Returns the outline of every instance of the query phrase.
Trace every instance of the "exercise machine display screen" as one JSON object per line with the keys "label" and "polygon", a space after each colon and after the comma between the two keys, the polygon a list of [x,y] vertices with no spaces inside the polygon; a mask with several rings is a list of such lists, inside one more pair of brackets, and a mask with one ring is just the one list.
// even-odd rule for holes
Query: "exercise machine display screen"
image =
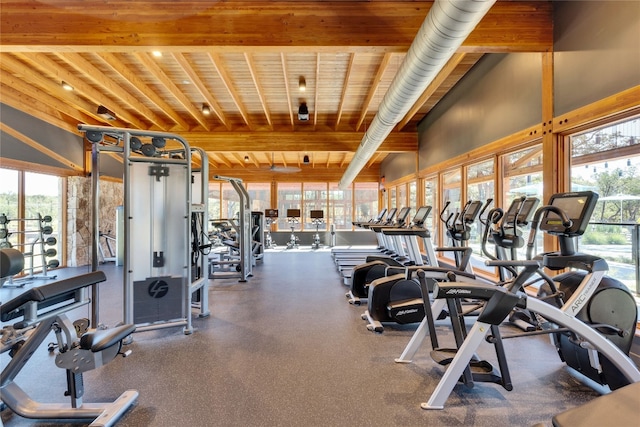
{"label": "exercise machine display screen", "polygon": [[411,208],[409,207],[403,207],[398,214],[397,218],[397,222],[400,223],[404,224],[406,221],[407,217],[408,217],[411,210]]}
{"label": "exercise machine display screen", "polygon": [[322,219],[324,218],[323,211],[321,210],[311,210],[310,213],[310,218],[313,219]]}
{"label": "exercise machine display screen", "polygon": [[278,209],[269,209],[265,210],[265,216],[269,218],[278,218],[279,214],[278,213]]}
{"label": "exercise machine display screen", "polygon": [[505,216],[505,224],[513,224],[514,220],[516,220],[518,225],[526,225],[531,219],[539,202],[538,198],[532,197],[528,197],[523,202],[521,198],[517,198],[513,200]]}
{"label": "exercise machine display screen", "polygon": [[287,209],[287,217],[290,218],[299,218],[301,214],[301,213],[300,209]]}
{"label": "exercise machine display screen", "polygon": [[397,210],[397,208],[392,208],[392,209],[388,211],[388,214],[386,218],[386,222],[389,223],[393,221]]}
{"label": "exercise machine display screen", "polygon": [[582,192],[560,193],[552,196],[548,205],[554,206],[562,210],[573,223],[571,227],[566,230],[559,215],[549,211],[546,211],[540,223],[540,228],[550,233],[562,234],[573,237],[581,235],[585,232],[594,209],[598,198],[598,194],[591,191],[586,191]]}
{"label": "exercise machine display screen", "polygon": [[422,226],[431,212],[432,208],[431,206],[421,206],[417,211],[413,218],[413,224],[417,226]]}
{"label": "exercise machine display screen", "polygon": [[463,213],[463,219],[465,223],[469,223],[475,221],[480,210],[482,206],[482,202],[478,201],[473,201],[468,204]]}
{"label": "exercise machine display screen", "polygon": [[381,221],[384,217],[387,211],[386,207],[385,209],[384,207],[379,213],[375,219],[376,223],[377,222]]}

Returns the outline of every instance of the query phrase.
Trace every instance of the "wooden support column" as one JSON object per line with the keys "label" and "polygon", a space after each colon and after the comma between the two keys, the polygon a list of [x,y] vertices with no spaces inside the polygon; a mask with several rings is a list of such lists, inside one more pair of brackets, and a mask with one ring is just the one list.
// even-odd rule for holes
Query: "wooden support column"
{"label": "wooden support column", "polygon": [[[554,63],[553,52],[542,53],[542,130],[543,162],[543,197],[542,204],[546,204],[551,195],[563,190],[567,180],[568,170],[562,155],[562,147],[564,146],[561,135],[554,133],[553,129],[554,107]],[[557,250],[557,239],[545,233],[544,240],[544,251],[550,251]]]}

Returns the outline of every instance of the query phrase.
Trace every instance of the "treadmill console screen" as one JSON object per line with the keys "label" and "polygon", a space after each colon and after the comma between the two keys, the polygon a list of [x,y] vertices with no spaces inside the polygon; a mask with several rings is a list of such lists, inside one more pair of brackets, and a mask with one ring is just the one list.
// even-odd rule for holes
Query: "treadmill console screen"
{"label": "treadmill console screen", "polygon": [[378,222],[381,221],[384,217],[385,213],[386,215],[387,209],[385,208],[383,208],[378,214],[374,221]]}
{"label": "treadmill console screen", "polygon": [[300,209],[287,209],[287,218],[299,218],[300,216]]}
{"label": "treadmill console screen", "polygon": [[558,208],[565,212],[567,216],[574,222],[568,230],[563,226],[561,218],[555,213],[548,211],[545,212],[540,222],[540,229],[548,232],[552,234],[560,234],[573,237],[582,235],[585,231],[594,209],[598,198],[598,194],[591,191],[585,191],[581,192],[561,193],[552,196],[550,200],[549,204]]}
{"label": "treadmill console screen", "polygon": [[396,222],[404,224],[412,208],[408,207],[402,207],[398,214]]}
{"label": "treadmill console screen", "polygon": [[393,208],[389,210],[386,218],[386,222],[388,223],[393,221],[395,217],[397,209],[398,208]]}
{"label": "treadmill console screen", "polygon": [[429,206],[423,206],[419,208],[414,216],[412,221],[414,225],[419,226],[423,226],[423,225],[430,213],[433,207]]}

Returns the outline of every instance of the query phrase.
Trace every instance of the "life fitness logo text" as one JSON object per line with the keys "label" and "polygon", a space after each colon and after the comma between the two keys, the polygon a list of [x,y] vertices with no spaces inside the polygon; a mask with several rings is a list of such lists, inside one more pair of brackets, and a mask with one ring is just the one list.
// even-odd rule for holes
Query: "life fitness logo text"
{"label": "life fitness logo text", "polygon": [[163,280],[154,280],[149,284],[148,289],[148,293],[152,298],[159,299],[165,297],[169,291],[169,287],[167,283]]}

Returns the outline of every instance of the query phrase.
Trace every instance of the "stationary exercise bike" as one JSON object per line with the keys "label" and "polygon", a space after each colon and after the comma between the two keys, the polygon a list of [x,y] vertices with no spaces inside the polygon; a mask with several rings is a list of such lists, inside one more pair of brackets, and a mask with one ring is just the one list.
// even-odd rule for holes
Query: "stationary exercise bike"
{"label": "stationary exercise bike", "polygon": [[300,217],[300,209],[287,209],[287,222],[289,223],[291,231],[290,238],[287,244],[286,249],[293,249],[299,247],[299,239],[296,235],[294,231],[295,229],[295,225],[299,223]]}
{"label": "stationary exercise bike", "polygon": [[[455,281],[454,274],[451,282],[437,283],[434,290],[434,297],[448,299],[462,295],[487,301],[483,309],[427,403],[422,404],[423,409],[442,409],[447,398],[472,359],[478,347],[485,339],[491,342],[496,338],[491,335],[487,336],[492,327],[501,324],[514,308],[529,310],[545,320],[545,328],[539,333],[550,333],[561,358],[571,370],[590,380],[588,384],[598,383],[611,389],[640,381],[640,372],[628,355],[634,333],[637,314],[636,302],[624,285],[614,279],[604,278],[608,267],[604,259],[591,255],[576,252],[573,238],[584,234],[597,200],[597,194],[589,191],[557,194],[551,197],[549,204],[538,209],[534,215],[527,245],[528,259],[533,250],[537,228],[558,237],[560,251],[542,254],[530,260],[518,261],[488,260],[487,265],[499,267],[520,267],[516,278],[502,286],[488,285],[484,283],[462,283]],[[559,307],[524,293],[523,288],[542,266],[554,270],[572,268],[581,270],[554,277],[561,292],[565,294],[564,304]],[[513,335],[519,337],[528,333]]]}
{"label": "stationary exercise bike", "polygon": [[271,233],[271,224],[278,219],[278,209],[266,209],[265,212],[265,225],[266,229],[265,238],[265,248],[270,249],[276,248],[277,244],[273,241]]}
{"label": "stationary exercise bike", "polygon": [[324,218],[322,210],[310,210],[310,217],[312,220],[312,224],[315,225],[315,233],[313,237],[312,249],[319,249],[321,245],[319,231],[319,226],[324,223]]}
{"label": "stationary exercise bike", "polygon": [[[106,280],[103,272],[97,271],[33,288],[0,306],[0,318],[2,322],[14,322],[3,327],[1,338],[1,354],[8,353],[9,359],[1,374],[0,387],[2,402],[11,410],[24,418],[62,420],[93,420],[91,426],[111,426],[137,401],[138,391],[128,390],[111,403],[83,403],[84,386],[83,373],[105,365],[119,355],[128,356],[130,351],[122,352],[122,341],[135,330],[135,325],[127,324],[111,329],[86,329],[88,322],[72,322],[67,316],[68,312],[89,303],[88,288]],[[70,407],[62,404],[41,403],[34,400],[14,381],[34,353],[46,339],[51,330],[55,333],[56,343],[49,346],[49,351],[56,352],[55,365],[66,370],[67,386],[65,393],[71,400]]]}

